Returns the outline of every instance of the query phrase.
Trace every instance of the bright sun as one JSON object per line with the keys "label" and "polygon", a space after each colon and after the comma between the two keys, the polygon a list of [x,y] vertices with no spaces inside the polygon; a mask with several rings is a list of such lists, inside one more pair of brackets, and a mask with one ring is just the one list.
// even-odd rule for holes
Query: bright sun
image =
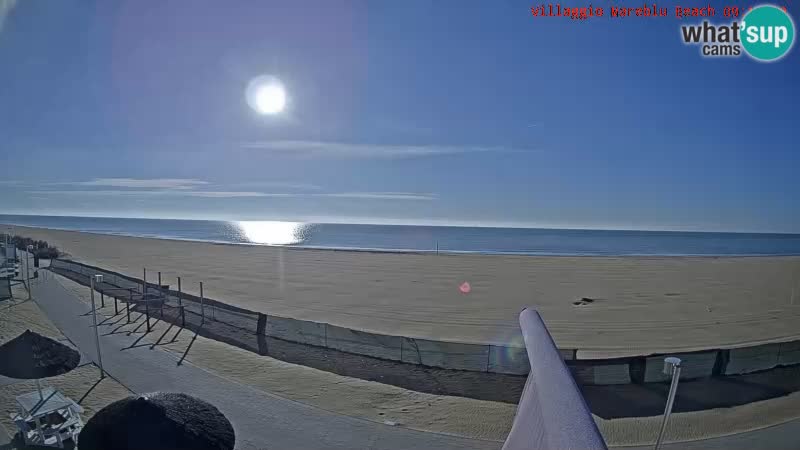
{"label": "bright sun", "polygon": [[266,85],[258,88],[255,100],[257,111],[263,114],[274,114],[282,111],[285,106],[285,91],[280,85]]}
{"label": "bright sun", "polygon": [[265,115],[271,115],[279,113],[285,109],[287,97],[286,92],[282,84],[278,79],[268,76],[263,76],[255,79],[250,82],[246,94],[248,103],[257,113]]}

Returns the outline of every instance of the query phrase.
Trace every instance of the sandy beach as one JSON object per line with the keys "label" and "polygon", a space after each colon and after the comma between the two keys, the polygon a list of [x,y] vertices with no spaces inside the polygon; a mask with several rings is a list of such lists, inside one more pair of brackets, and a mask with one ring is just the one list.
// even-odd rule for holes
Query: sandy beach
{"label": "sandy beach", "polygon": [[[298,249],[279,247],[233,245],[115,236],[13,226],[13,233],[49,241],[79,261],[140,277],[144,266],[153,277],[160,270],[165,283],[175,284],[175,277],[182,276],[184,290],[197,295],[202,280],[208,297],[264,313],[328,323],[373,332],[456,342],[522,345],[516,315],[524,306],[539,309],[560,348],[581,350],[585,356],[615,356],[731,347],[800,339],[800,257],[534,257],[530,256],[405,254]],[[458,289],[466,281],[471,286],[467,294]],[[573,304],[585,297],[594,301]]]}
{"label": "sandy beach", "polygon": [[[156,321],[153,332],[141,335],[136,348],[143,352],[150,352],[157,348],[173,353],[175,359],[200,367],[233,382],[243,384],[281,397],[352,417],[419,430],[458,435],[472,438],[502,441],[509,429],[516,407],[511,404],[420,393],[371,381],[349,378],[261,356],[182,330],[174,333],[163,321]],[[786,396],[731,408],[673,414],[672,424],[666,436],[668,442],[702,439],[773,426],[800,417],[797,392]],[[86,410],[84,420],[110,402],[129,395],[130,391],[110,377],[97,384],[97,367],[87,363],[65,375],[49,379],[45,382],[79,401]],[[67,343],[64,337],[33,301],[24,300],[27,294],[22,286],[15,286],[14,291],[15,299],[0,305],[0,344],[28,328]],[[610,420],[594,417],[608,445],[650,445],[655,438],[661,417],[623,418]],[[0,409],[5,413],[13,411],[13,396],[34,390],[36,385],[31,381],[12,380],[11,384],[0,385]],[[87,288],[60,276],[56,280],[88,306],[89,296]],[[116,323],[113,307],[110,303],[98,311],[104,322]],[[104,325],[119,332],[141,330],[141,319],[129,325]],[[10,432],[13,427],[5,414],[0,419],[0,425]]]}

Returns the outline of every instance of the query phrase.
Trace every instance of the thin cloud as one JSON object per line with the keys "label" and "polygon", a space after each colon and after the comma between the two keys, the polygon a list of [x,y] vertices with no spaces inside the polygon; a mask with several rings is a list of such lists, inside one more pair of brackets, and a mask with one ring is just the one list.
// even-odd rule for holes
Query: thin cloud
{"label": "thin cloud", "polygon": [[290,197],[294,194],[280,193],[270,193],[246,191],[189,191],[180,193],[184,195],[197,197],[218,198],[254,197]]}
{"label": "thin cloud", "polygon": [[426,157],[457,154],[518,151],[499,147],[453,146],[429,145],[383,145],[359,144],[319,141],[265,141],[261,142],[248,142],[241,144],[241,149],[265,151],[287,155],[321,157],[370,158],[403,158]]}
{"label": "thin cloud", "polygon": [[317,194],[317,196],[324,197],[363,199],[401,200],[406,200],[429,201],[434,200],[438,197],[434,194],[426,193],[390,192],[346,192],[343,193]]}
{"label": "thin cloud", "polygon": [[277,181],[250,181],[248,182],[240,182],[229,184],[230,187],[251,188],[266,188],[283,189],[303,191],[312,191],[321,190],[322,187],[314,184],[308,183],[289,182]]}
{"label": "thin cloud", "polygon": [[170,178],[142,179],[130,178],[96,178],[90,181],[65,183],[66,184],[80,186],[115,187],[126,188],[149,189],[192,189],[209,184],[207,181],[192,179]]}
{"label": "thin cloud", "polygon": [[176,189],[174,190],[73,190],[51,191],[28,191],[29,194],[38,195],[68,195],[91,196],[167,196],[192,197],[217,198],[265,197],[289,197],[293,194],[277,193],[270,193],[250,191],[199,191]]}
{"label": "thin cloud", "polygon": [[332,198],[388,200],[431,201],[437,198],[436,194],[424,193],[398,192],[351,192],[329,193],[283,193],[248,191],[212,191],[171,189],[153,190],[139,190],[120,189],[116,190],[39,190],[27,191],[27,193],[36,196],[67,196],[71,195],[80,196],[115,196],[138,197],[189,197],[212,198],[246,198],[250,197],[297,198],[308,198],[315,197]]}
{"label": "thin cloud", "polygon": [[0,31],[2,31],[5,21],[12,11],[17,3],[17,0],[0,0]]}

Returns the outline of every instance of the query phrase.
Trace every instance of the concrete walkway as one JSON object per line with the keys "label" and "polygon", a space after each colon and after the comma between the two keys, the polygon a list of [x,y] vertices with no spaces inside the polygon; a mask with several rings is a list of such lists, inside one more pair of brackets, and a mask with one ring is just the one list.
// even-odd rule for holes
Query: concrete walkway
{"label": "concrete walkway", "polygon": [[[667,450],[676,450],[680,449],[693,450],[745,450],[756,449],[779,450],[795,450],[800,448],[800,420],[794,420],[786,423],[758,430],[721,437],[662,445],[661,448]],[[652,450],[653,446],[618,447],[614,448],[621,450]]]}
{"label": "concrete walkway", "polygon": [[[184,392],[208,401],[218,407],[231,421],[236,430],[237,449],[418,449],[496,449],[502,447],[500,442],[476,440],[399,428],[336,414],[269,394],[222,378],[190,364],[177,365],[177,359],[173,354],[147,346],[131,347],[141,334],[118,333],[101,337],[102,355],[105,369],[114,377],[135,392],[171,391]],[[50,275],[34,282],[34,299],[52,322],[90,358],[95,358],[95,346],[91,315],[85,315],[88,308]],[[109,331],[102,327],[101,335]]]}

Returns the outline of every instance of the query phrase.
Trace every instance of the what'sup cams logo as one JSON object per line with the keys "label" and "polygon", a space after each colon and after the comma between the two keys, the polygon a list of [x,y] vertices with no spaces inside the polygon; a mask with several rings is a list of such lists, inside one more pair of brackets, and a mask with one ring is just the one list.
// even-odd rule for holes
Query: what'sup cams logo
{"label": "what'sup cams logo", "polygon": [[715,25],[705,21],[699,25],[687,25],[681,26],[681,37],[686,45],[700,45],[702,55],[708,57],[739,57],[744,53],[756,60],[762,62],[775,62],[786,56],[793,45],[795,34],[795,27],[792,19],[784,9],[770,5],[762,5],[751,10],[743,16],[741,21],[728,24]]}

